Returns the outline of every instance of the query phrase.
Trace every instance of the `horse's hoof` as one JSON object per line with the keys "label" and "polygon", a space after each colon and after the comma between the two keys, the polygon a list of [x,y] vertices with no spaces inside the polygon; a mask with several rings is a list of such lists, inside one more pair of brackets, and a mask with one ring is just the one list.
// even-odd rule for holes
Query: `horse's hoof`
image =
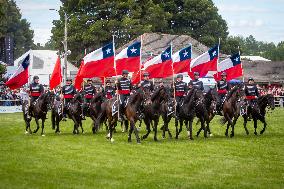
{"label": "horse's hoof", "polygon": [[38,131],[34,130],[33,133],[36,133]]}
{"label": "horse's hoof", "polygon": [[148,137],[145,135],[144,135],[142,136],[142,140],[144,140]]}
{"label": "horse's hoof", "polygon": [[249,135],[249,132],[246,132],[247,135]]}
{"label": "horse's hoof", "polygon": [[257,132],[254,132],[255,135],[258,135]]}
{"label": "horse's hoof", "polygon": [[137,140],[137,144],[141,144],[141,141],[139,140]]}
{"label": "horse's hoof", "polygon": [[178,136],[176,136],[175,139],[178,139]]}
{"label": "horse's hoof", "polygon": [[29,132],[27,131],[25,131],[25,134],[29,134]]}
{"label": "horse's hoof", "polygon": [[189,137],[190,140],[194,140],[193,137]]}
{"label": "horse's hoof", "polygon": [[132,142],[131,138],[128,137],[128,142]]}
{"label": "horse's hoof", "polygon": [[234,134],[230,134],[230,138],[234,137]]}
{"label": "horse's hoof", "polygon": [[153,139],[155,140],[153,141],[158,142],[158,139],[156,138]]}
{"label": "horse's hoof", "polygon": [[215,136],[211,133],[208,135],[211,137]]}
{"label": "horse's hoof", "polygon": [[112,144],[114,141],[114,139],[112,138],[110,140]]}
{"label": "horse's hoof", "polygon": [[44,137],[45,137],[45,134],[40,135]]}
{"label": "horse's hoof", "polygon": [[73,134],[76,134],[75,130],[74,132],[73,130]]}
{"label": "horse's hoof", "polygon": [[264,132],[264,130],[262,130],[261,129],[260,134],[263,134]]}

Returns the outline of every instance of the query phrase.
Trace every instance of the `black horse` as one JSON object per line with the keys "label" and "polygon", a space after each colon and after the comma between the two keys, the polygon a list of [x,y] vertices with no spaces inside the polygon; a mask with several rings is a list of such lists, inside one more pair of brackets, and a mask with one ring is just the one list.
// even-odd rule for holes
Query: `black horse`
{"label": "black horse", "polygon": [[[145,92],[149,95],[146,95],[146,100],[144,101],[143,106],[145,118],[144,117],[144,122],[146,126],[147,132],[145,135],[143,135],[142,139],[146,139],[150,133],[151,132],[151,128],[150,128],[152,120],[154,122],[153,126],[154,136],[154,141],[158,141],[157,136],[157,128],[161,111],[161,104],[167,100],[167,95],[165,89],[166,88],[159,88],[153,93],[151,97],[150,97],[149,93]],[[149,97],[151,98],[147,98],[147,97]]]}
{"label": "black horse", "polygon": [[73,120],[74,124],[73,134],[79,134],[79,128],[80,126],[83,134],[84,132],[84,130],[82,126],[82,108],[83,98],[81,93],[79,92],[78,92],[69,103],[67,106],[67,114],[69,118]]}
{"label": "black horse", "polygon": [[202,129],[204,130],[204,135],[205,139],[207,137],[207,133],[205,125],[205,120],[206,120],[208,116],[204,103],[204,97],[202,91],[195,89],[191,89],[188,93],[184,100],[183,104],[180,108],[180,121],[179,119],[180,127],[178,131],[178,120],[175,120],[176,134],[176,139],[178,139],[178,137],[182,130],[183,123],[185,122],[188,134],[189,139],[193,141],[192,132],[192,123],[195,116],[196,115],[200,120]]}
{"label": "black horse", "polygon": [[[41,129],[42,127],[41,135],[44,136],[44,124],[49,107],[50,109],[50,104],[53,100],[54,94],[48,91],[39,96],[39,97],[34,103],[29,106],[29,102],[28,101],[24,101],[22,106],[23,114],[26,125],[26,133],[32,133],[30,127],[30,122],[33,116],[35,119],[35,120],[37,127],[33,132],[34,133],[36,133],[39,129],[39,119],[43,120],[42,121],[42,124]],[[30,114],[31,118],[28,118],[28,113]]]}
{"label": "black horse", "polygon": [[51,117],[52,125],[52,129],[55,130],[55,133],[60,133],[60,131],[59,124],[63,117],[63,101],[59,98],[61,97],[55,97],[51,109]]}
{"label": "black horse", "polygon": [[[207,131],[210,136],[212,135],[209,125],[211,121],[214,117],[216,113],[216,108],[217,98],[218,94],[216,88],[210,88],[208,92],[204,95],[205,101],[205,105],[208,115],[208,119],[206,119]],[[197,133],[197,137],[198,137],[202,129],[202,126]],[[201,122],[200,121],[199,118],[196,124],[196,125]]]}
{"label": "black horse", "polygon": [[256,132],[257,126],[257,120],[260,120],[264,125],[263,129],[260,132],[260,134],[263,134],[265,131],[267,124],[265,119],[266,111],[266,107],[270,108],[270,109],[274,110],[275,107],[274,98],[272,94],[268,94],[258,98],[256,103],[252,104],[252,109],[247,112],[248,113],[243,115],[244,123],[244,128],[248,136],[249,132],[247,128],[248,114],[251,114],[254,124],[254,134],[257,135],[257,130]]}

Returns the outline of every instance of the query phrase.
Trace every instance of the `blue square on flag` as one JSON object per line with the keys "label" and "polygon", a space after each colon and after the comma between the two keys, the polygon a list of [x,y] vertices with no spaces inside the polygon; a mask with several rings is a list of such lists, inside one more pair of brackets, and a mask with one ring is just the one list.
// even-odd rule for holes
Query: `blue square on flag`
{"label": "blue square on flag", "polygon": [[161,55],[162,62],[164,62],[171,59],[171,47],[168,47]]}
{"label": "blue square on flag", "polygon": [[113,43],[109,43],[111,44],[108,44],[103,47],[102,48],[103,54],[103,58],[106,58],[114,56],[113,45]]}
{"label": "blue square on flag", "polygon": [[128,47],[127,52],[127,56],[130,57],[135,57],[140,56],[141,42],[136,42],[132,44],[132,45]]}
{"label": "blue square on flag", "polygon": [[179,52],[180,60],[181,61],[188,60],[186,59],[191,59],[191,46],[187,47],[183,49]]}
{"label": "blue square on flag", "polygon": [[230,58],[233,63],[234,67],[235,66],[241,63],[241,61],[239,53],[235,53],[237,54],[232,55]]}
{"label": "blue square on flag", "polygon": [[217,57],[218,57],[218,53],[219,55],[218,50],[218,45],[215,45],[215,46],[208,50],[208,52],[210,56],[210,60],[212,60]]}
{"label": "blue square on flag", "polygon": [[29,65],[30,61],[30,55],[26,55],[28,56],[23,60],[22,65],[25,70]]}

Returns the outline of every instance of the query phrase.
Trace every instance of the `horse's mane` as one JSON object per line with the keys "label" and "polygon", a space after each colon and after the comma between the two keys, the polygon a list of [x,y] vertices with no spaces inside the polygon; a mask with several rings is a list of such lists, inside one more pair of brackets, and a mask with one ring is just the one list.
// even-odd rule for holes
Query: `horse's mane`
{"label": "horse's mane", "polygon": [[72,100],[74,103],[77,99],[79,101],[81,97],[81,93],[79,92],[77,93],[76,93]]}
{"label": "horse's mane", "polygon": [[129,104],[134,104],[137,100],[139,96],[140,96],[142,92],[138,90],[136,91],[138,92],[136,92],[132,95],[129,97],[129,102],[128,100]]}
{"label": "horse's mane", "polygon": [[159,96],[160,92],[163,88],[157,88],[159,89],[155,90],[151,97],[151,100],[153,103],[154,99],[155,101],[158,96]]}
{"label": "horse's mane", "polygon": [[264,100],[268,100],[269,98],[273,98],[275,97],[271,94],[265,94],[267,95],[260,96],[258,99],[258,104],[264,103],[263,102]]}
{"label": "horse's mane", "polygon": [[195,94],[197,90],[193,88],[193,89],[190,90],[186,96],[184,100],[184,103],[188,103],[191,99],[193,95],[194,97],[194,93]]}
{"label": "horse's mane", "polygon": [[99,92],[101,93],[97,93],[95,96],[91,101],[93,103],[95,103],[99,101],[103,98],[103,93]]}
{"label": "horse's mane", "polygon": [[226,99],[227,100],[231,98],[232,96],[239,88],[238,86],[235,86],[232,88],[231,89],[228,93]]}

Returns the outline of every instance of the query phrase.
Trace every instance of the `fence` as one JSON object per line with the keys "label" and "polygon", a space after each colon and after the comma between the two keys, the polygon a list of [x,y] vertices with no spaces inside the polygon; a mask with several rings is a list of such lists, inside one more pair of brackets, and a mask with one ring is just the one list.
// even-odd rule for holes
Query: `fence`
{"label": "fence", "polygon": [[284,96],[274,96],[274,100],[276,108],[277,107],[282,107],[283,109],[284,105]]}

